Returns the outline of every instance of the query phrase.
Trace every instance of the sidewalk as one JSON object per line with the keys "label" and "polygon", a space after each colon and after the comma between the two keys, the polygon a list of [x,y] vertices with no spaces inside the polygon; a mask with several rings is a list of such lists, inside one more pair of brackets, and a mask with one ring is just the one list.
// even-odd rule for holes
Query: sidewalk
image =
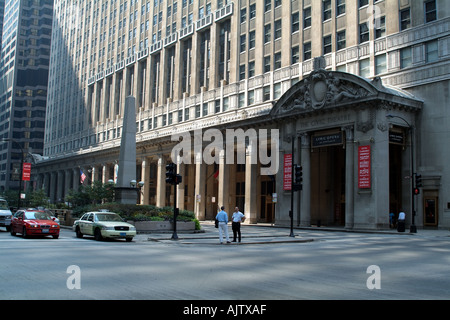
{"label": "sidewalk", "polygon": [[[319,238],[324,236],[324,232],[339,232],[356,233],[379,234],[420,237],[447,237],[450,241],[450,230],[417,229],[417,233],[409,233],[409,230],[402,232],[398,232],[394,229],[380,230],[348,230],[342,227],[313,227],[303,228],[293,227],[294,238],[290,236],[290,227],[280,227],[262,223],[262,224],[241,224],[242,242],[232,242],[229,245],[263,244],[276,243],[290,243],[295,242],[302,243],[311,242]],[[195,244],[220,245],[218,231],[214,226],[214,221],[201,221],[202,231],[194,233],[187,233],[177,232],[178,239],[176,241],[183,244]],[[155,233],[141,234],[141,236],[146,236],[148,241],[157,241],[159,242],[172,241],[172,232],[168,233]],[[233,240],[233,232],[229,224],[229,237],[231,242]]]}

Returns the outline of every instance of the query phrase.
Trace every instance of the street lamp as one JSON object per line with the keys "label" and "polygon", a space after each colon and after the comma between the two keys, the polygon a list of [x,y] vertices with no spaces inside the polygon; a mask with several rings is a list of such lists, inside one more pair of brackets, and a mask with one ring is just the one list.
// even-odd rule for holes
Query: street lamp
{"label": "street lamp", "polygon": [[417,233],[417,229],[415,223],[415,217],[416,213],[415,206],[415,200],[414,196],[413,191],[415,188],[414,183],[414,178],[416,174],[415,172],[414,174],[414,166],[413,135],[414,137],[413,131],[413,127],[408,121],[403,118],[399,116],[389,114],[385,117],[389,119],[396,118],[398,118],[405,122],[408,127],[410,138],[411,143],[410,148],[410,169],[411,177],[410,175],[411,183],[411,200],[412,218],[412,222],[410,228],[410,233]]}
{"label": "street lamp", "polygon": [[14,143],[18,146],[21,151],[21,163],[20,168],[19,185],[18,200],[18,204],[17,208],[20,209],[21,201],[22,182],[23,176],[24,155],[24,152],[22,147],[15,139],[11,138],[2,138],[0,141],[1,142],[8,142],[10,141]]}

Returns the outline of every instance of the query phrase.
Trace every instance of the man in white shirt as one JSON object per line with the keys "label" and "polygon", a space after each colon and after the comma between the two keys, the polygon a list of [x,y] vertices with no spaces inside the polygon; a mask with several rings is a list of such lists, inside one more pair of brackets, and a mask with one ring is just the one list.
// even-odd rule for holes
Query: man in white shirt
{"label": "man in white shirt", "polygon": [[245,219],[245,217],[243,213],[239,211],[239,207],[235,207],[235,210],[232,216],[232,222],[233,238],[233,242],[236,242],[236,236],[238,236],[238,241],[241,242],[241,236],[240,225]]}

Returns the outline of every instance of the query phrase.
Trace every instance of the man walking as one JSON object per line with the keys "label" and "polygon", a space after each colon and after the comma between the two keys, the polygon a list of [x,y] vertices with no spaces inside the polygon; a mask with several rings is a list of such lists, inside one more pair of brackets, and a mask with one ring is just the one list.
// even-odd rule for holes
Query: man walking
{"label": "man walking", "polygon": [[218,225],[219,233],[219,237],[221,245],[223,242],[223,232],[225,235],[227,243],[230,243],[229,239],[228,228],[228,224],[227,226],[228,220],[228,216],[226,212],[224,210],[224,205],[223,207],[222,205],[221,210],[216,216],[216,218],[219,222],[219,227]]}
{"label": "man walking", "polygon": [[232,222],[233,238],[233,242],[236,242],[236,238],[238,235],[238,241],[241,242],[241,232],[240,230],[241,222],[243,222],[245,218],[244,214],[241,212],[240,212],[238,207],[235,207],[235,210],[232,216]]}

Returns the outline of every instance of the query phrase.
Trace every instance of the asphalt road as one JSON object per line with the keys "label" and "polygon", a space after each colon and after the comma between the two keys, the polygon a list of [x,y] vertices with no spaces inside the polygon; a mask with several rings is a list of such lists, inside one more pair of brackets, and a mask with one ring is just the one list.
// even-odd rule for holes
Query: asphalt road
{"label": "asphalt road", "polygon": [[[153,300],[241,300],[354,299],[358,300],[375,299],[387,300],[404,299],[450,299],[450,236],[412,236],[392,234],[376,234],[314,231],[296,231],[297,239],[307,239],[313,241],[299,242],[266,242],[243,245],[218,245],[217,231],[207,226],[205,234],[188,241],[169,241],[170,236],[139,235],[130,243],[121,240],[98,242],[91,238],[77,239],[72,231],[62,229],[60,239],[45,238],[27,239],[12,236],[0,227],[0,300],[26,299],[53,300],[95,299],[110,300],[148,299]],[[243,227],[244,241],[249,242],[248,232]],[[275,229],[266,228],[264,232],[275,234]],[[283,239],[283,233],[277,229],[279,239]]]}

